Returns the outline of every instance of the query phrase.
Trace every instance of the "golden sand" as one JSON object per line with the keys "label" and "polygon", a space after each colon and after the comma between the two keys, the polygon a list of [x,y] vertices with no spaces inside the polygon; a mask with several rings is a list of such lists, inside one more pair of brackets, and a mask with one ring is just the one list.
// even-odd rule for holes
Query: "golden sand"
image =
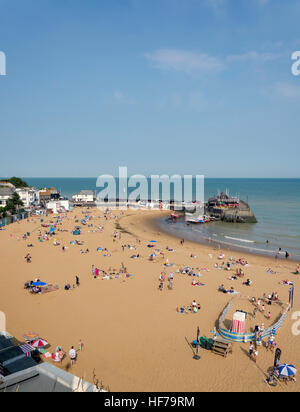
{"label": "golden sand", "polygon": [[[244,268],[245,278],[236,280],[227,280],[234,273],[214,268],[220,251],[210,247],[188,242],[181,246],[179,240],[157,230],[153,224],[153,218],[164,212],[152,211],[138,211],[115,212],[118,218],[105,221],[102,212],[95,209],[87,213],[95,218],[89,222],[95,227],[84,226],[80,237],[73,236],[69,231],[75,227],[74,215],[80,220],[83,216],[81,208],[67,214],[59,228],[69,230],[55,235],[61,246],[53,246],[53,239],[41,243],[37,239],[37,230],[43,230],[39,217],[8,226],[5,231],[0,231],[0,253],[1,263],[0,286],[0,311],[5,312],[7,319],[7,331],[21,341],[25,332],[34,331],[51,343],[49,351],[53,353],[58,344],[68,353],[72,344],[77,349],[79,339],[83,342],[84,348],[71,372],[93,382],[93,369],[100,381],[114,391],[300,391],[300,382],[279,385],[275,388],[267,386],[264,382],[268,368],[273,365],[274,354],[263,347],[259,348],[257,363],[252,362],[248,356],[248,344],[233,344],[233,354],[224,358],[200,348],[200,361],[193,360],[193,351],[189,343],[196,338],[196,326],[200,326],[200,336],[212,337],[211,333],[221,313],[232,297],[217,291],[219,285],[223,283],[227,289],[233,286],[238,292],[236,305],[242,310],[244,296],[262,297],[263,293],[277,292],[282,302],[288,302],[288,286],[279,285],[280,280],[291,279],[295,285],[295,305],[275,339],[282,351],[281,361],[300,366],[299,337],[292,334],[292,314],[299,309],[298,292],[300,277],[293,274],[296,263],[251,255],[243,255],[250,264]],[[119,271],[122,261],[132,277],[126,279],[122,276],[111,280],[94,279],[91,274],[91,264],[106,271],[111,267]],[[32,295],[23,288],[25,282],[36,278],[49,283],[60,285],[58,291],[40,295]],[[166,283],[163,291],[158,291],[159,279],[165,258],[175,265],[166,269],[167,274],[174,272],[174,290],[168,290]],[[176,273],[177,268],[185,266],[205,268],[200,279],[206,286],[192,286],[192,277]],[[180,314],[175,311],[178,306],[191,304],[193,298],[202,305],[198,314]],[[164,257],[156,258],[154,262],[148,261],[151,250],[147,245],[151,239],[157,240],[157,247],[163,251]],[[75,284],[75,274],[80,277],[80,287],[67,291],[63,290],[66,283]],[[240,253],[223,250],[225,263],[230,256],[241,257]],[[112,256],[105,257],[103,252],[96,252],[99,246],[107,248]],[[272,304],[270,324],[278,315],[276,307]],[[70,241],[76,239],[84,242],[84,246],[71,246]],[[137,245],[137,250],[121,249],[123,244]],[[257,324],[264,322],[268,327],[268,321],[258,313]],[[113,242],[113,231],[121,232],[121,238]],[[48,216],[43,223],[55,222],[55,216]],[[33,263],[27,264],[24,257],[29,252]],[[241,284],[249,277],[253,284],[249,287]],[[32,234],[28,240],[22,239],[22,235],[28,231]],[[69,370],[68,356],[61,367]],[[104,226],[103,232],[93,232],[98,226]],[[265,273],[270,266],[276,275]],[[129,258],[138,252],[141,258],[135,259]],[[80,249],[91,251],[86,254],[80,254]],[[166,246],[176,250],[172,252],[166,251]],[[62,244],[68,248],[64,253],[61,248]],[[34,248],[26,247],[33,242]]]}

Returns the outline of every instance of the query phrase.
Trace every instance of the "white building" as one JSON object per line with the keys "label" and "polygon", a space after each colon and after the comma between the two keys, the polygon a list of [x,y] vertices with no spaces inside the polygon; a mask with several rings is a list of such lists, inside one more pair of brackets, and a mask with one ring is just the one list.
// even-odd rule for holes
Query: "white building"
{"label": "white building", "polygon": [[72,199],[76,202],[81,202],[85,203],[94,202],[95,198],[94,192],[91,190],[82,190],[82,191],[72,197]]}
{"label": "white building", "polygon": [[24,207],[28,207],[27,208],[39,202],[39,192],[33,188],[29,188],[25,187],[26,188],[17,188],[16,191],[19,195],[24,205]]}
{"label": "white building", "polygon": [[57,213],[63,213],[70,210],[70,204],[69,200],[56,200],[58,201],[52,200],[46,204],[46,208],[56,214]]}
{"label": "white building", "polygon": [[12,196],[15,191],[12,187],[6,186],[0,186],[0,207],[5,207],[7,203],[7,202]]}

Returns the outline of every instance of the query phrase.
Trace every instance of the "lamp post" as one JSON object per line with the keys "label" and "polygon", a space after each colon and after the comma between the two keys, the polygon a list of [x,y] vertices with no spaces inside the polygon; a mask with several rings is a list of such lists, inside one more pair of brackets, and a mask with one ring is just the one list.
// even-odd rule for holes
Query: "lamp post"
{"label": "lamp post", "polygon": [[196,355],[195,353],[193,359],[198,360],[200,359],[200,356],[198,355],[199,349],[199,339],[200,331],[198,326],[197,329],[197,337],[196,342],[197,340],[196,347]]}

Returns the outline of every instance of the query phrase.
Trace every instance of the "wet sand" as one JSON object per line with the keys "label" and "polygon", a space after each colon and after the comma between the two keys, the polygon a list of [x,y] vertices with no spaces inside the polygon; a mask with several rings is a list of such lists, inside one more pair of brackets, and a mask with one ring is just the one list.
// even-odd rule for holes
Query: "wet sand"
{"label": "wet sand", "polygon": [[[274,354],[261,346],[256,364],[248,359],[248,344],[233,344],[233,353],[225,359],[201,348],[199,361],[193,360],[193,352],[188,343],[195,339],[198,325],[202,336],[213,337],[210,333],[223,310],[232,297],[217,291],[218,285],[223,284],[229,289],[232,285],[240,293],[236,299],[248,296],[260,296],[277,291],[281,300],[287,303],[289,286],[279,285],[280,280],[291,279],[295,285],[295,305],[275,339],[282,351],[282,361],[300,366],[299,336],[292,335],[292,314],[299,309],[298,291],[300,276],[294,275],[295,263],[261,256],[248,255],[224,250],[226,263],[230,256],[243,257],[250,263],[244,268],[245,278],[231,281],[226,279],[233,273],[213,267],[220,252],[212,247],[186,241],[182,247],[179,240],[159,231],[152,221],[165,212],[132,210],[121,213],[115,212],[118,218],[105,221],[103,213],[96,209],[87,212],[95,218],[90,221],[95,227],[82,226],[82,234],[76,237],[69,232],[75,226],[74,216],[81,220],[83,211],[79,209],[68,214],[59,227],[69,231],[56,233],[55,238],[68,248],[63,252],[60,246],[53,246],[53,239],[40,243],[37,239],[37,230],[42,229],[39,217],[8,226],[5,231],[0,231],[0,252],[1,264],[0,287],[0,310],[6,313],[7,321],[7,331],[20,340],[25,332],[34,330],[51,343],[50,352],[54,352],[57,345],[61,345],[67,353],[73,344],[77,349],[79,340],[83,340],[84,348],[71,372],[92,382],[94,369],[98,379],[113,391],[300,391],[300,383],[269,387],[264,382],[266,370],[273,365]],[[91,274],[92,264],[106,271],[111,267],[119,269],[122,262],[133,276],[125,279],[121,277],[110,280],[94,279]],[[60,285],[58,291],[40,295],[32,295],[23,288],[24,282],[38,277],[46,282]],[[175,265],[166,269],[167,274],[174,272],[174,289],[169,291],[165,285],[163,292],[158,290],[158,278],[163,268],[163,263],[166,258]],[[193,278],[175,272],[181,266],[204,267],[200,280],[206,286],[197,287],[191,285]],[[191,304],[193,298],[201,304],[201,310],[196,314],[183,315],[176,312],[178,306]],[[155,240],[165,256],[148,261],[152,249],[147,247],[150,240]],[[75,274],[80,278],[80,287],[66,292],[63,287],[66,283],[75,284]],[[112,256],[105,257],[103,252],[96,252],[99,246],[108,249]],[[71,246],[70,241],[76,239],[84,242],[84,246]],[[137,245],[137,250],[122,249],[122,244]],[[113,231],[121,232],[121,239],[113,242]],[[251,288],[241,284],[248,277],[252,280]],[[29,252],[33,263],[27,264],[24,257]],[[32,234],[28,240],[22,239],[22,235],[28,231]],[[97,226],[104,226],[103,232],[92,232]],[[62,368],[69,369],[69,359],[62,363]],[[48,216],[43,223],[55,221],[54,216]],[[258,323],[263,320],[266,328],[269,321],[258,317]],[[265,273],[270,266],[276,275]],[[141,258],[135,259],[129,258],[138,252]],[[80,254],[80,249],[91,251],[86,254]],[[28,243],[34,243],[34,248],[27,248]],[[166,252],[166,246],[176,251]],[[140,246],[135,239],[140,239]]]}

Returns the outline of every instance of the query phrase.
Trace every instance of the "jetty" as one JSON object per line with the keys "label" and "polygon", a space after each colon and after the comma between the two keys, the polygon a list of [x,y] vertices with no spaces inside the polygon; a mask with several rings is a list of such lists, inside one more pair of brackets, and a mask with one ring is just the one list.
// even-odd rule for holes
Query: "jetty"
{"label": "jetty", "polygon": [[201,205],[199,204],[193,204],[191,208],[184,207],[185,215],[185,220],[190,223],[206,223],[212,221],[221,221],[233,223],[257,223],[257,220],[248,203],[242,200],[240,200],[238,196],[234,197],[230,196],[227,191],[221,193],[214,197],[208,199],[208,201]]}
{"label": "jetty", "polygon": [[256,218],[249,205],[249,204],[244,201],[239,199],[239,197],[234,197],[230,196],[228,192],[223,192],[215,197],[209,198],[205,206],[205,213],[213,218],[227,222],[240,223],[257,223]]}

